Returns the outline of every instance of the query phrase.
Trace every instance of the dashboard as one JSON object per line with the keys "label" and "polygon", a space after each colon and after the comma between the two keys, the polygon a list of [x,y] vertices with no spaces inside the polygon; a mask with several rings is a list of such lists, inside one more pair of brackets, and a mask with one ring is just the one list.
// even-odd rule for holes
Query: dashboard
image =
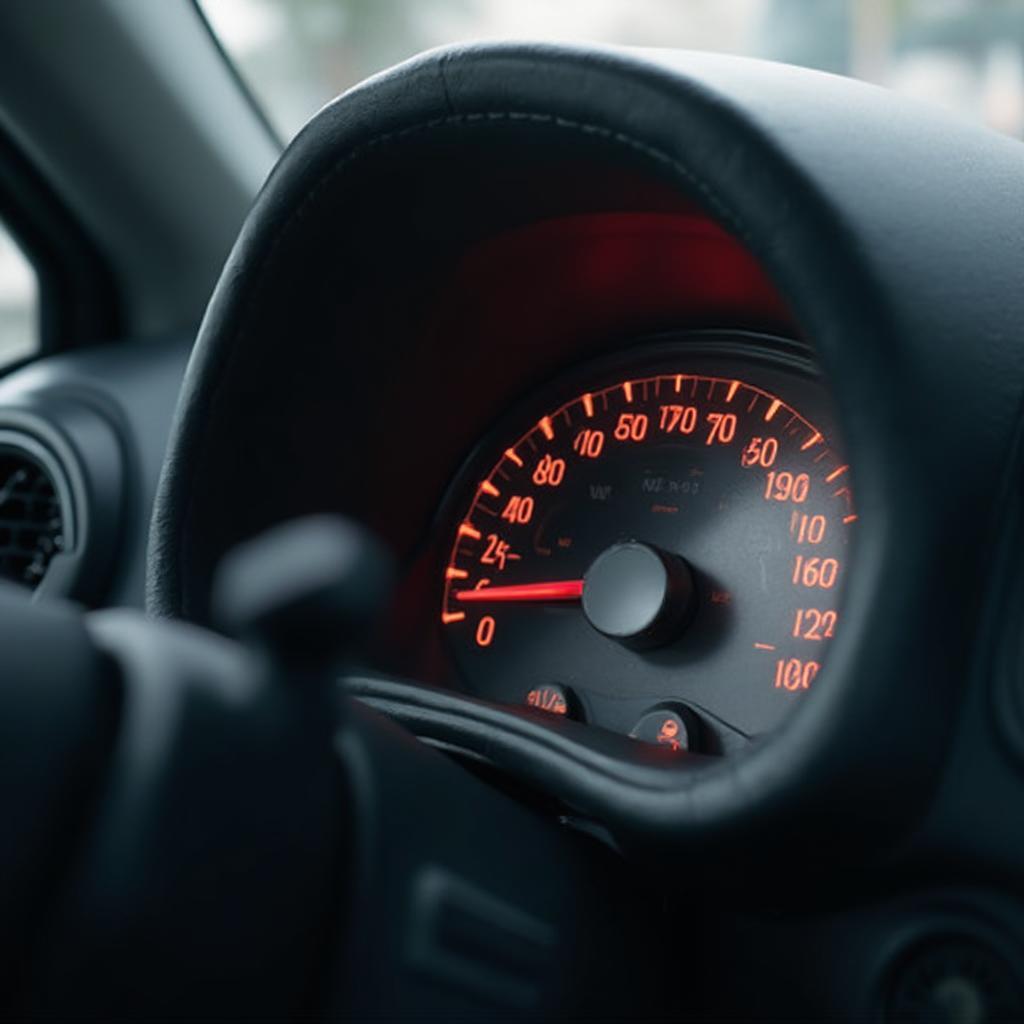
{"label": "dashboard", "polygon": [[[557,833],[616,858],[615,889],[652,930],[641,957],[708,966],[706,985],[695,984],[696,1015],[740,1018],[841,1005],[847,1019],[913,1019],[936,977],[967,978],[995,1006],[1018,1007],[1024,930],[1020,905],[1024,696],[1020,634],[1024,499],[1024,223],[1022,147],[854,82],[733,58],[500,44],[430,53],[330,103],[294,141],[266,183],[223,270],[198,338],[70,352],[8,375],[0,387],[0,508],[19,516],[11,565],[50,596],[96,605],[142,604],[158,622],[126,633],[130,667],[156,657],[161,687],[176,673],[175,651],[229,630],[215,598],[223,561],[281,524],[306,516],[343,517],[369,527],[394,559],[392,599],[371,630],[342,629],[366,593],[335,609],[346,654],[315,707],[276,692],[270,704],[328,742],[334,711],[352,726],[341,750],[366,864],[455,862],[468,879],[483,880],[544,913],[567,891],[544,851],[482,822],[557,823]],[[392,948],[406,890],[378,872],[363,912],[369,950]],[[312,750],[295,734],[279,761],[254,742],[262,779],[288,774]],[[165,748],[222,759],[221,735]],[[369,591],[388,575],[376,546],[362,550]],[[324,649],[316,622],[293,645]],[[546,953],[529,971],[569,975]],[[261,689],[236,657],[241,693]],[[291,564],[262,574],[287,589]],[[474,794],[470,821],[450,793]],[[97,635],[115,636],[119,621],[101,616]],[[413,749],[424,774],[402,773]]]}
{"label": "dashboard", "polygon": [[[366,84],[324,110],[289,148],[258,199],[224,271],[189,362],[159,482],[145,563],[149,613],[216,628],[216,568],[237,545],[299,515],[341,515],[370,526],[395,556],[397,582],[387,614],[349,653],[340,688],[506,791],[522,792],[640,867],[667,868],[728,892],[729,913],[799,911],[812,890],[833,917],[792,925],[795,941],[845,955],[844,912],[856,903],[857,958],[889,964],[941,937],[1020,950],[1021,910],[991,898],[995,879],[1020,881],[1024,817],[1005,810],[1020,805],[1024,698],[1019,640],[1024,364],[1020,146],[854,83],[793,69],[697,54],[666,55],[513,46],[458,49],[426,57]],[[760,923],[732,934],[773,984],[793,970]],[[2,395],[16,405],[52,383],[14,375]],[[870,938],[891,918],[907,926],[891,951]],[[68,487],[69,501],[89,505],[88,489]],[[144,496],[156,488],[151,456]],[[143,542],[131,538],[139,576]],[[166,364],[180,373],[180,346]]]}
{"label": "dashboard", "polygon": [[[228,550],[272,525],[306,513],[339,513],[371,525],[394,552],[400,568],[392,610],[351,666],[352,689],[423,736],[538,785],[623,834],[643,820],[676,840],[754,826],[767,805],[792,821],[821,798],[859,805],[880,833],[900,826],[899,799],[884,826],[879,795],[920,784],[954,722],[951,701],[972,634],[959,628],[984,577],[977,549],[961,540],[981,525],[1000,487],[1019,394],[1012,330],[984,326],[998,304],[960,303],[943,280],[997,294],[1007,317],[1013,266],[993,259],[977,274],[929,234],[934,200],[960,187],[955,165],[941,162],[923,178],[892,166],[935,165],[929,114],[900,109],[908,140],[896,146],[874,90],[829,79],[813,111],[789,99],[805,73],[697,55],[663,65],[546,48],[473,51],[446,62],[441,93],[429,60],[378,81],[329,107],[284,157],[234,250],[190,364],[150,534],[147,599],[154,614],[210,623],[213,573]],[[991,241],[992,195],[1004,190],[1007,142],[969,131],[971,148],[990,169],[988,208],[958,211],[957,246]],[[552,116],[527,71],[536,63],[567,105]],[[840,121],[878,137],[854,153],[832,130]],[[959,468],[952,501],[933,494],[952,463]],[[872,735],[870,765],[839,736]],[[607,83],[591,95],[574,93],[576,73]],[[551,743],[579,766],[551,770]],[[501,92],[502,67],[519,85],[514,103]],[[363,107],[393,111],[394,125],[362,116]],[[993,339],[982,360],[964,337]],[[943,606],[925,598],[942,588],[952,596]],[[635,786],[657,793],[646,811]],[[627,112],[607,97],[633,95]]]}
{"label": "dashboard", "polygon": [[290,144],[254,201],[197,332],[70,348],[6,373],[0,385],[0,574],[35,589],[33,603],[3,591],[5,751],[10,754],[7,965],[31,967],[45,1016],[146,1017],[156,992],[184,1019],[210,994],[207,1016],[347,1016],[353,1019],[661,1019],[1016,1020],[1024,1008],[1024,350],[1024,146],[876,88],[812,71],[704,54],[499,43],[434,50],[329,103]]}
{"label": "dashboard", "polygon": [[[934,164],[929,115],[900,110],[911,143],[894,146],[873,90],[830,79],[813,111],[789,101],[804,73],[687,54],[684,67],[543,48],[452,56],[441,93],[429,60],[387,77],[328,108],[283,158],[239,241],[190,362],[149,540],[147,595],[153,613],[208,624],[215,566],[234,545],[298,514],[339,513],[370,524],[396,554],[400,570],[392,610],[352,667],[357,692],[472,757],[497,739],[449,734],[440,717],[499,713],[501,741],[518,736],[501,768],[543,782],[538,750],[517,747],[523,729],[610,757],[613,773],[662,766],[657,787],[678,801],[667,817],[705,817],[675,775],[745,772],[774,737],[813,760],[782,772],[793,815],[806,779],[836,784],[836,730],[924,717],[928,728],[875,730],[877,764],[935,763],[941,745],[917,743],[951,728],[951,704],[933,697],[956,678],[971,635],[956,628],[983,580],[976,548],[958,541],[980,524],[1001,484],[1020,389],[1012,330],[988,322],[1011,313],[1012,263],[997,260],[976,273],[929,235],[923,213],[960,183],[952,163],[909,181],[888,154]],[[114,513],[82,518],[91,506],[120,509],[134,473],[110,439],[70,450],[62,501],[72,550],[59,555],[71,596],[89,597],[76,580],[101,580],[112,558]],[[130,499],[148,502],[166,420],[146,422],[150,383],[131,409],[107,408],[101,433],[120,417],[146,426],[145,482]],[[584,770],[560,796],[604,820],[625,800]],[[967,132],[990,176],[988,194],[1002,194],[1008,142]],[[59,367],[10,378],[8,403],[61,388]],[[108,356],[83,382],[80,406],[118,405],[101,383],[119,364]],[[852,156],[834,135],[828,111],[878,137]],[[955,238],[993,241],[990,212],[964,208]],[[555,116],[529,80],[534,60],[566,101]],[[999,296],[997,303],[957,302],[944,280]],[[956,464],[955,500],[935,499],[933,486]],[[573,93],[576,73],[607,82],[600,96]],[[759,785],[778,774],[755,769],[742,801],[760,804]],[[363,104],[395,111],[394,126],[362,118]],[[522,90],[509,105],[500,88],[502,62]],[[890,784],[881,771],[873,788],[858,780],[865,806]],[[145,538],[136,532],[129,576],[137,582]],[[946,607],[923,599],[956,579]],[[607,99],[619,88],[635,97],[626,112]],[[937,648],[926,640],[936,632],[959,640]],[[886,190],[860,187],[883,174]],[[680,136],[666,111],[687,123]]]}

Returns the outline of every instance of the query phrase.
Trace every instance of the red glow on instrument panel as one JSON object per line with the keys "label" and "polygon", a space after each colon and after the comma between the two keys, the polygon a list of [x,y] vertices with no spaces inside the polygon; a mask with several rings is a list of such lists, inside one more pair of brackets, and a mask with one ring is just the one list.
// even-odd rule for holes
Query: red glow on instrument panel
{"label": "red glow on instrument panel", "polygon": [[794,318],[758,264],[740,242],[697,209],[674,212],[625,212],[585,214],[543,221],[497,235],[469,249],[435,315],[433,330],[449,344],[477,344],[486,337],[485,352],[522,350],[523,346],[545,352],[563,345],[567,339],[688,324],[714,324],[727,317],[730,323],[795,330]]}

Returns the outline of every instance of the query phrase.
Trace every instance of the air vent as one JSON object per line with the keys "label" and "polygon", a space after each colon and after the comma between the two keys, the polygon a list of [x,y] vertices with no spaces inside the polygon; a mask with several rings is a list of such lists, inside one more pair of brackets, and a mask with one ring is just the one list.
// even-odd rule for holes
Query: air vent
{"label": "air vent", "polygon": [[19,446],[4,443],[0,447],[0,577],[34,588],[42,581],[54,556],[65,550],[67,542],[66,511],[63,506],[54,477],[39,458]]}

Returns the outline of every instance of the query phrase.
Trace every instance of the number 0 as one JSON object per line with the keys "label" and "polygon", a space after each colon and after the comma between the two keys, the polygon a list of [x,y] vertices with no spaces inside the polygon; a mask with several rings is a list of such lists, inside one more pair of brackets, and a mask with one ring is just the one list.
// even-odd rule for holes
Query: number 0
{"label": "number 0", "polygon": [[493,640],[495,631],[495,619],[491,616],[484,616],[479,622],[477,627],[475,636],[476,642],[480,647],[486,647],[490,646]]}

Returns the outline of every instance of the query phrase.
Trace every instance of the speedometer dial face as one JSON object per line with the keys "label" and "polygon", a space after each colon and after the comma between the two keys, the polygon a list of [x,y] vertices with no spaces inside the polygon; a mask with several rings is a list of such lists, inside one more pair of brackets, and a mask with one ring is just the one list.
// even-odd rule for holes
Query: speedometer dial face
{"label": "speedometer dial face", "polygon": [[688,732],[691,745],[722,749],[723,737],[761,734],[776,725],[805,694],[828,681],[819,677],[830,641],[843,626],[839,601],[855,514],[848,466],[830,434],[820,391],[804,377],[748,358],[708,358],[677,349],[673,355],[587,376],[569,398],[538,410],[525,432],[501,438],[473,465],[472,493],[459,513],[445,574],[441,623],[468,687],[482,696],[578,716],[609,728],[677,746],[677,737]]}

